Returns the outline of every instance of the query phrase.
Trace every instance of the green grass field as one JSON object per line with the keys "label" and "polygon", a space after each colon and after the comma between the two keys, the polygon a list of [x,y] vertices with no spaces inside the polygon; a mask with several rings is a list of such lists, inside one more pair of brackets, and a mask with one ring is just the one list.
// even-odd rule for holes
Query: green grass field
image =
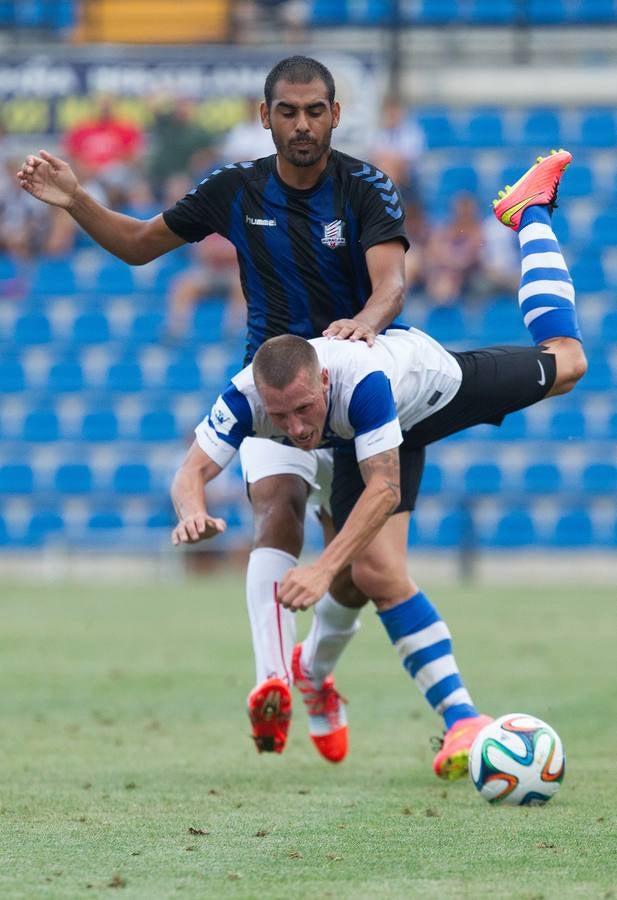
{"label": "green grass field", "polygon": [[[566,778],[557,799],[539,809],[489,807],[467,780],[449,785],[432,776],[429,737],[441,729],[400,666],[373,612],[365,610],[363,627],[340,666],[337,685],[350,699],[351,753],[339,767],[321,761],[307,739],[305,710],[298,703],[285,755],[256,755],[243,705],[254,675],[240,575],[216,576],[182,585],[120,586],[0,585],[2,683],[0,833],[0,897],[5,898],[265,898],[458,898],[605,898],[617,896],[615,642],[615,590],[592,588],[444,588],[427,591],[450,624],[461,669],[478,704],[489,713],[527,711],[546,719],[562,734],[568,757]],[[300,617],[301,634],[309,619]]]}

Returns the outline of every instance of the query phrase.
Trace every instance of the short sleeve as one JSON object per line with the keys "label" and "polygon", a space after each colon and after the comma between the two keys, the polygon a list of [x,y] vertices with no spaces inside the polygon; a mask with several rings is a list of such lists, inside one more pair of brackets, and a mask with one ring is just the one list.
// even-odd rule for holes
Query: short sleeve
{"label": "short sleeve", "polygon": [[359,240],[365,252],[373,246],[392,240],[400,240],[406,251],[410,246],[405,227],[405,215],[404,206],[397,187],[390,178],[379,170],[365,166],[368,171],[357,176],[360,182],[361,200],[359,221],[360,229]]}
{"label": "short sleeve", "polygon": [[166,224],[174,233],[187,242],[197,242],[215,232],[227,237],[231,206],[236,193],[240,188],[237,169],[222,169],[210,174],[195,188],[173,206],[163,212],[163,218]]}
{"label": "short sleeve", "polygon": [[253,418],[248,399],[231,383],[222,395],[218,397],[209,413],[195,429],[196,440],[202,450],[223,469],[230,461],[245,437],[253,435]]}
{"label": "short sleeve", "polygon": [[399,446],[402,441],[402,435],[395,402],[389,380],[383,372],[373,372],[361,380],[355,387],[349,404],[348,417],[354,433],[356,456],[359,461]]}

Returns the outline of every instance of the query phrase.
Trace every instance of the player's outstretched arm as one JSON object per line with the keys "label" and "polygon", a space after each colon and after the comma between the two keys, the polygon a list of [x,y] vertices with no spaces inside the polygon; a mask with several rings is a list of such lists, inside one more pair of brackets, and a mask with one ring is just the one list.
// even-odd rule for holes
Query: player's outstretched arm
{"label": "player's outstretched arm", "polygon": [[372,292],[363,309],[354,318],[335,320],[324,330],[323,335],[341,340],[366,341],[371,347],[376,335],[391,323],[401,311],[403,306],[405,286],[405,270],[404,263],[405,249],[400,240],[394,240],[372,246],[366,253],[366,260],[372,287]]}
{"label": "player's outstretched arm", "polygon": [[282,605],[293,610],[306,609],[318,601],[328,589],[334,577],[354,559],[371,541],[400,503],[400,468],[398,447],[364,459],[359,465],[365,484],[365,488],[353,508],[342,529],[313,564],[289,569],[279,587],[278,598]]}
{"label": "player's outstretched arm", "polygon": [[145,221],[113,211],[100,204],[84,190],[67,162],[41,149],[39,156],[29,155],[16,175],[23,189],[40,201],[66,209],[80,227],[92,237],[103,248],[129,264],[142,265],[185,243],[167,227],[161,214]]}
{"label": "player's outstretched arm", "polygon": [[205,485],[221,472],[221,468],[194,441],[182,464],[177,471],[172,483],[171,496],[178,519],[178,523],[171,533],[172,545],[190,544],[209,539],[225,531],[227,525],[223,519],[210,516],[206,508]]}

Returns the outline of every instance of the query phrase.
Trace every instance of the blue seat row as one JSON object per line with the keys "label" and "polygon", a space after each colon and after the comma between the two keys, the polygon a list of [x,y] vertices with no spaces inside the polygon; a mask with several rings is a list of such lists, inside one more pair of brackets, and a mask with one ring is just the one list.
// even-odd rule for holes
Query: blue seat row
{"label": "blue seat row", "polygon": [[[314,26],[337,25],[378,25],[399,23],[432,26],[459,25],[491,25],[495,26],[583,24],[596,25],[615,22],[616,8],[613,0],[536,0],[404,0],[400,5],[391,0],[340,0],[336,4],[326,0],[312,0],[310,20]],[[394,17],[398,6],[400,7],[400,19]]]}

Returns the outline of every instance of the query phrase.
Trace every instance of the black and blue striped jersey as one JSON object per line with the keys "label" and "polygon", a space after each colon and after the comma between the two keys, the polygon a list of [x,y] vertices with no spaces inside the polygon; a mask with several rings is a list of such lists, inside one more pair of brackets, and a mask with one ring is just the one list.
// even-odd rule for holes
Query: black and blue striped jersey
{"label": "black and blue striped jersey", "polygon": [[333,150],[318,183],[307,191],[290,188],[278,175],[275,155],[248,162],[233,163],[214,170],[196,188],[162,214],[168,227],[186,242],[196,242],[215,232],[229,239],[236,247],[242,284],[248,310],[247,319],[248,330],[246,363],[265,339],[289,332],[307,338],[318,336],[334,320],[356,316],[372,293],[365,255],[370,246],[397,239],[409,248],[404,225],[405,216],[398,190],[388,176],[367,163]]}

